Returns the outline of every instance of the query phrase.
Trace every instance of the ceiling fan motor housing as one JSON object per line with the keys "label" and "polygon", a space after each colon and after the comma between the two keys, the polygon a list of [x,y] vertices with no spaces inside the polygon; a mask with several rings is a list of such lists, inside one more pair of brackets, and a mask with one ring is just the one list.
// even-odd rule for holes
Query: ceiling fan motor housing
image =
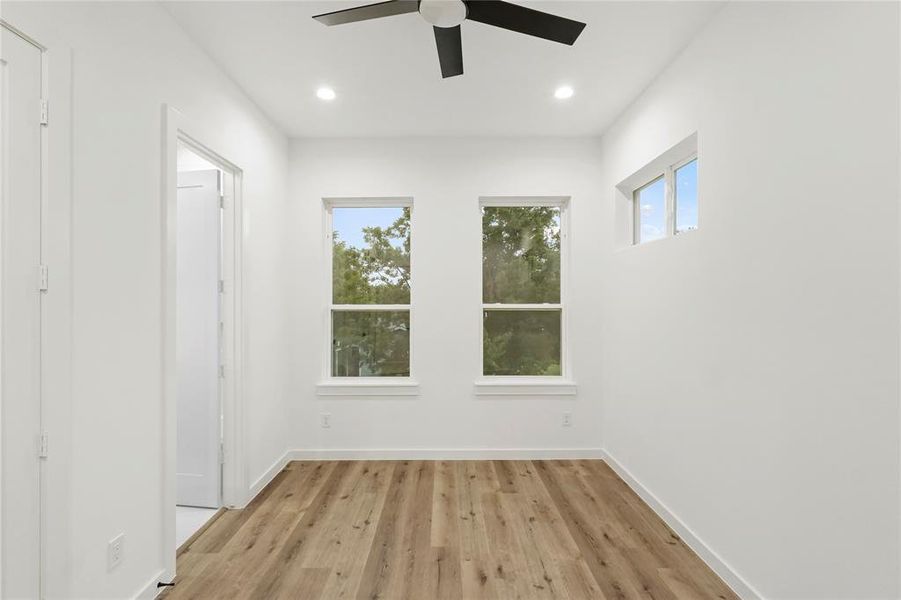
{"label": "ceiling fan motor housing", "polygon": [[421,0],[419,6],[419,11],[421,15],[427,22],[436,27],[447,28],[455,27],[461,24],[467,17],[467,8],[465,3],[461,0]]}
{"label": "ceiling fan motor housing", "polygon": [[328,26],[338,25],[418,12],[433,28],[441,71],[442,78],[455,77],[463,74],[463,61],[461,23],[467,20],[567,45],[573,45],[585,27],[585,23],[522,6],[505,0],[383,0],[376,3],[335,11],[312,17]]}

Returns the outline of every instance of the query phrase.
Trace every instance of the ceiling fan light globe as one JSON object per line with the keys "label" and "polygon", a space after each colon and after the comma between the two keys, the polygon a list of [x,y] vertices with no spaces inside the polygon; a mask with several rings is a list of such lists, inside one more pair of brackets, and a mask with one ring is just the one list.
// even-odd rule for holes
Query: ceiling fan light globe
{"label": "ceiling fan light globe", "polygon": [[427,22],[436,27],[446,28],[450,28],[458,26],[466,19],[467,14],[467,10],[466,6],[462,0],[421,0],[419,7],[419,11],[421,15]]}

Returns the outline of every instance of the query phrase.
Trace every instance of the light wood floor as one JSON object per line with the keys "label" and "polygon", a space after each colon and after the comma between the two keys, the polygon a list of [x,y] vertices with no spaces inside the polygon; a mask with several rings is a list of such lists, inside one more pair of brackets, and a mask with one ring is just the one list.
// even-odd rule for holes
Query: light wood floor
{"label": "light wood floor", "polygon": [[738,597],[659,519],[603,461],[465,461],[293,462],[244,510],[227,511],[179,551],[177,584],[167,592],[166,599],[284,598],[318,600],[349,598],[374,600],[577,599],[733,599]]}

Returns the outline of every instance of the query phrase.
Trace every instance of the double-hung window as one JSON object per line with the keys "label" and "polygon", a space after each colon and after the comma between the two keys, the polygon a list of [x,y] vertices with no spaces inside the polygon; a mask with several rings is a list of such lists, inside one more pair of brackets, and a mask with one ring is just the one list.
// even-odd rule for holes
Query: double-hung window
{"label": "double-hung window", "polygon": [[563,228],[566,199],[515,199],[502,198],[481,200],[482,235],[482,376],[556,377],[564,374],[563,246],[565,233]]}
{"label": "double-hung window", "polygon": [[406,199],[370,200],[342,199],[327,201],[331,258],[331,300],[329,312],[330,347],[329,358],[329,374],[331,378],[390,378],[409,377],[411,373],[410,348],[411,316],[411,224],[412,202]]}

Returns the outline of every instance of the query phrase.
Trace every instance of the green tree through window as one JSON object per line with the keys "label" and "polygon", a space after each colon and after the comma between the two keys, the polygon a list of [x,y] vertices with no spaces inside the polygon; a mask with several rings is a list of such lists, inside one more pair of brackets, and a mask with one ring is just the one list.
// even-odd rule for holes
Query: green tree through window
{"label": "green tree through window", "polygon": [[483,341],[483,375],[553,376],[561,375],[561,239],[559,206],[485,206],[482,213]]}
{"label": "green tree through window", "polygon": [[[335,306],[332,311],[332,341],[331,374],[337,377],[381,376],[410,376],[409,366],[410,241],[411,208],[399,208],[332,208],[333,233],[332,238],[333,263],[332,280],[332,301]],[[340,305],[384,305],[379,310],[341,309]],[[383,309],[388,304],[391,310]]]}

